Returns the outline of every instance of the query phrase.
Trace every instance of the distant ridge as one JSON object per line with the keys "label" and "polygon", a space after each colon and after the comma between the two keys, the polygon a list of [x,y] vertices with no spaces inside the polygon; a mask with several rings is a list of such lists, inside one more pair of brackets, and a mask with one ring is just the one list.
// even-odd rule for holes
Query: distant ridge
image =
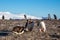
{"label": "distant ridge", "polygon": [[11,19],[9,18],[14,19],[24,19],[24,15],[26,15],[28,20],[29,18],[34,19],[41,19],[43,18],[33,16],[23,13],[18,14],[14,14],[9,12],[0,12],[0,19],[2,19],[2,15],[6,16],[5,17],[5,19]]}

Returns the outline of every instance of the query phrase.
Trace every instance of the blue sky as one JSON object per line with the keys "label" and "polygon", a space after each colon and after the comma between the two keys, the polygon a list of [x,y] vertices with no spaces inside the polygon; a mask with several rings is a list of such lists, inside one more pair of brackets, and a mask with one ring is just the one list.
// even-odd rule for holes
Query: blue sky
{"label": "blue sky", "polygon": [[35,16],[40,17],[44,16],[45,17],[50,13],[53,18],[53,14],[55,14],[59,17],[57,18],[60,18],[60,0],[0,0],[0,12],[10,12],[15,14],[18,13],[24,13]]}

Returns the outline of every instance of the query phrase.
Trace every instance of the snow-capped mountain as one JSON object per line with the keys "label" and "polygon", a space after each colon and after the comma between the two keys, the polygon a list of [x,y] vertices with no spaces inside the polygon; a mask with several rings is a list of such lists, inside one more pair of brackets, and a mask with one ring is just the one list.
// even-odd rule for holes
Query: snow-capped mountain
{"label": "snow-capped mountain", "polygon": [[43,19],[38,17],[37,17],[25,14],[26,13],[19,14],[15,14],[8,12],[0,12],[0,19],[2,19],[2,15],[4,15],[5,19],[11,19],[9,18],[14,19],[24,19],[24,15],[28,16],[27,17],[27,19],[31,18],[32,19]]}

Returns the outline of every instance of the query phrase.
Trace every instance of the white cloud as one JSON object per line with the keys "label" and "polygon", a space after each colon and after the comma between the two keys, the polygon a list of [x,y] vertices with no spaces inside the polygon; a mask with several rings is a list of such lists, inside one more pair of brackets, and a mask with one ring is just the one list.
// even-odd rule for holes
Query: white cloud
{"label": "white cloud", "polygon": [[[24,14],[26,13],[18,14],[13,14],[9,12],[0,12],[0,19],[2,19],[2,15],[6,16],[5,17],[5,19],[11,19],[9,18],[16,19],[24,19]],[[38,17],[37,17],[26,14],[28,20],[29,18],[33,19],[43,19]]]}

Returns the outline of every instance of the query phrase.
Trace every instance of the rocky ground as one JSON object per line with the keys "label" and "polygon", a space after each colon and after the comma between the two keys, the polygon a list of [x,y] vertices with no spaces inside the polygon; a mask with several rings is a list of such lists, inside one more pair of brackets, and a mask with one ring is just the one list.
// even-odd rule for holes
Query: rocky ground
{"label": "rocky ground", "polygon": [[[37,24],[35,21],[37,20],[33,21],[35,22],[35,24],[33,30],[30,32],[25,32],[25,33],[21,35],[17,35],[10,32],[11,30],[12,32],[13,27],[18,26],[16,25],[21,25],[19,26],[23,25],[24,26],[26,22],[26,20],[0,20],[0,40],[60,40],[60,20],[44,20],[44,21],[46,25],[47,31],[44,33],[40,33],[39,30],[40,26],[35,25]],[[5,35],[1,35],[1,31],[3,31],[1,30],[6,31],[8,30],[10,33]],[[40,22],[40,21],[39,20],[39,22]]]}

